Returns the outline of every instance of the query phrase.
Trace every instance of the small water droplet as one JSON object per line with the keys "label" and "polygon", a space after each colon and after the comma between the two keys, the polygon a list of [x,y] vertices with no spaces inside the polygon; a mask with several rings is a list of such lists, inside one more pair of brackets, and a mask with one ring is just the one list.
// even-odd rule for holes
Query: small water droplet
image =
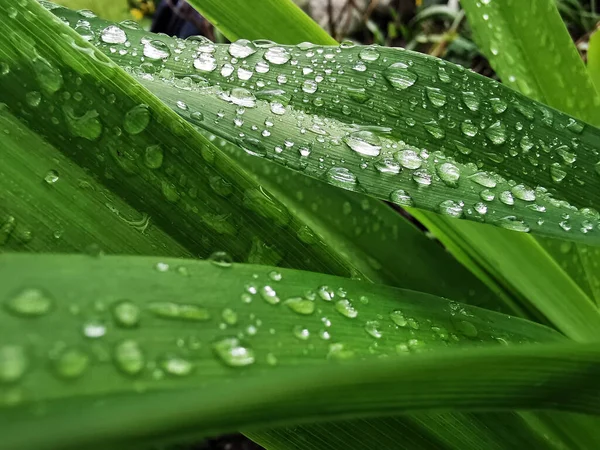
{"label": "small water droplet", "polygon": [[506,111],[507,107],[507,103],[501,99],[499,98],[490,98],[490,103],[492,107],[493,112],[496,114],[500,114]]}
{"label": "small water droplet", "polygon": [[458,182],[460,178],[460,169],[455,164],[451,163],[443,163],[436,167],[436,171],[441,180],[447,185],[453,187],[458,186]]}
{"label": "small water droplet", "polygon": [[479,110],[480,100],[477,94],[473,92],[469,91],[465,91],[467,92],[462,92],[462,99],[464,103],[470,110],[475,112]]}
{"label": "small water droplet", "polygon": [[212,54],[208,53],[200,53],[197,58],[194,59],[193,64],[194,68],[200,71],[205,72],[211,72],[215,70],[217,66],[217,62],[215,58]]}
{"label": "small water droplet", "polygon": [[359,54],[359,58],[363,60],[364,61],[369,61],[369,62],[378,60],[380,56],[379,52],[376,48],[372,47],[364,47],[360,50]]}
{"label": "small water droplet", "polygon": [[238,316],[236,312],[232,309],[230,308],[226,308],[222,310],[221,316],[225,323],[229,325],[234,325],[236,324],[238,320]]}
{"label": "small water droplet", "polygon": [[453,200],[445,200],[438,205],[438,209],[441,214],[452,217],[456,218],[460,218],[463,214],[463,205],[461,202],[457,202]]}
{"label": "small water droplet", "polygon": [[488,139],[495,145],[499,145],[503,144],[506,140],[506,126],[499,121],[496,121],[485,130],[485,134]]}
{"label": "small water droplet", "polygon": [[213,350],[221,361],[228,366],[233,367],[244,367],[253,364],[255,360],[254,351],[249,346],[243,345],[236,337],[230,337],[214,342],[212,345]]}
{"label": "small water droplet", "polygon": [[94,339],[102,337],[106,334],[106,324],[102,321],[98,319],[93,319],[85,322],[82,327],[82,332],[84,336],[89,338]]}
{"label": "small water droplet", "polygon": [[42,97],[39,91],[30,91],[25,95],[26,102],[29,106],[34,107],[34,108],[39,106],[41,102]]}
{"label": "small water droplet", "polygon": [[59,176],[58,172],[54,170],[51,170],[46,173],[44,180],[47,184],[51,185],[55,183],[59,180]]}
{"label": "small water droplet", "polygon": [[335,296],[334,290],[325,285],[322,285],[317,289],[317,293],[319,297],[323,300],[328,301],[332,301]]}
{"label": "small water droplet", "polygon": [[346,168],[338,167],[333,167],[326,172],[325,175],[326,180],[331,184],[335,186],[349,189],[353,189],[357,184],[357,178],[351,171]]}
{"label": "small water droplet", "polygon": [[53,299],[46,293],[39,289],[33,288],[28,288],[21,291],[17,294],[7,299],[4,304],[6,309],[15,315],[26,317],[37,317],[45,315],[51,311],[54,303]]}
{"label": "small water droplet", "polygon": [[253,43],[245,39],[239,39],[238,41],[232,42],[228,48],[229,54],[235,58],[244,59],[256,52],[256,49]]}
{"label": "small water droplet", "polygon": [[514,196],[518,199],[525,201],[531,202],[536,200],[536,196],[534,190],[522,184],[512,187],[511,191]]}
{"label": "small water droplet", "polygon": [[420,168],[423,162],[419,156],[416,149],[409,148],[396,152],[394,156],[399,163],[405,168],[414,170]]}
{"label": "small water droplet", "polygon": [[25,350],[22,346],[10,344],[7,344],[0,347],[0,383],[12,383],[21,379],[24,375],[29,365],[29,361]]}
{"label": "small water droplet", "polygon": [[293,333],[295,337],[301,340],[308,340],[310,336],[310,334],[309,330],[299,325],[297,325],[293,327]]}
{"label": "small water droplet", "polygon": [[447,100],[446,96],[440,88],[427,87],[426,89],[427,97],[433,106],[439,108],[445,105]]}
{"label": "small water droplet", "polygon": [[499,194],[499,200],[503,203],[510,206],[514,205],[514,198],[511,192],[509,191],[504,191]]}
{"label": "small water droplet", "polygon": [[184,377],[190,375],[194,369],[194,365],[191,361],[184,357],[180,355],[172,353],[168,353],[160,357],[158,362],[161,369],[165,371],[167,374],[178,377]]}
{"label": "small water droplet", "polygon": [[398,310],[395,310],[390,313],[390,319],[398,326],[402,327],[406,327],[408,323],[406,318],[402,311]]}
{"label": "small water droplet", "polygon": [[404,190],[399,189],[391,192],[389,197],[390,201],[401,206],[410,207],[414,206],[414,202],[411,196]]}
{"label": "small water droplet", "polygon": [[514,216],[508,216],[498,220],[496,223],[503,228],[508,229],[513,231],[524,232],[530,232],[530,227],[523,221],[518,219]]}
{"label": "small water droplet", "polygon": [[144,43],[143,52],[144,56],[152,60],[161,60],[169,57],[171,53],[169,48],[167,44],[159,40],[151,40]]}

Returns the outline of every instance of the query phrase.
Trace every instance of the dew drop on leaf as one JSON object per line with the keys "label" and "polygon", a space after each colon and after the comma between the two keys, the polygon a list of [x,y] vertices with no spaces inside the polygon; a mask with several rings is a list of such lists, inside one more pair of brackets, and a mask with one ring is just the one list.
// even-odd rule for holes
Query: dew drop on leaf
{"label": "dew drop on leaf", "polygon": [[374,157],[379,155],[381,150],[381,142],[378,136],[372,132],[363,130],[351,133],[343,138],[344,142],[354,151],[364,156]]}
{"label": "dew drop on leaf", "polygon": [[390,201],[401,206],[410,207],[414,206],[414,202],[411,196],[404,190],[399,189],[391,192],[389,197]]}
{"label": "dew drop on leaf", "polygon": [[27,288],[8,298],[5,302],[5,308],[12,314],[25,317],[36,317],[43,316],[49,313],[53,307],[54,301],[48,294],[41,290],[36,288]]}
{"label": "dew drop on leaf", "polygon": [[114,321],[119,327],[126,328],[133,328],[139,325],[141,313],[140,309],[134,302],[127,300],[123,300],[115,303],[112,307],[112,313]]}
{"label": "dew drop on leaf", "polygon": [[148,310],[157,317],[167,319],[176,319],[188,321],[205,321],[210,319],[210,312],[205,308],[195,304],[168,302],[152,302],[148,304]]}
{"label": "dew drop on leaf", "polygon": [[79,348],[74,347],[62,349],[53,362],[54,368],[57,375],[62,378],[69,379],[74,379],[80,377],[87,369],[90,363],[90,359],[89,355]]}
{"label": "dew drop on leaf", "polygon": [[346,317],[350,318],[354,318],[358,316],[358,311],[354,307],[352,303],[349,299],[340,299],[335,304],[335,309],[341,314]]}
{"label": "dew drop on leaf", "polygon": [[117,343],[114,349],[113,356],[114,364],[116,365],[117,369],[127,375],[135,376],[143,371],[145,364],[145,358],[144,353],[137,342],[131,339],[127,339]]}
{"label": "dew drop on leaf", "polygon": [[188,359],[180,355],[173,353],[167,353],[159,358],[159,367],[164,370],[168,374],[177,377],[184,377],[189,375],[194,371],[194,366],[192,362]]}
{"label": "dew drop on leaf", "polygon": [[305,315],[309,315],[313,313],[315,309],[315,302],[305,298],[299,297],[295,297],[287,299],[282,303],[293,311],[298,314]]}
{"label": "dew drop on leaf", "polygon": [[148,125],[150,121],[150,112],[147,105],[141,104],[130,109],[125,115],[123,126],[126,132],[132,135],[138,134],[145,130]]}
{"label": "dew drop on leaf", "polygon": [[383,76],[390,84],[393,88],[400,90],[404,90],[414,85],[418,79],[418,75],[414,72],[410,70],[408,65],[402,62],[397,62],[387,67],[383,72]]}
{"label": "dew drop on leaf", "polygon": [[253,364],[255,360],[254,351],[249,346],[243,345],[236,337],[231,337],[216,341],[212,345],[213,350],[221,362],[230,367],[244,367]]}
{"label": "dew drop on leaf", "polygon": [[373,320],[371,321],[367,321],[365,325],[365,330],[368,334],[377,339],[380,339],[383,335],[382,331],[381,330],[380,323],[377,321]]}
{"label": "dew drop on leaf", "polygon": [[12,383],[21,379],[27,370],[29,362],[25,349],[21,346],[12,344],[6,344],[0,347],[0,383]]}
{"label": "dew drop on leaf", "polygon": [[289,52],[286,48],[276,46],[268,48],[264,54],[264,58],[269,62],[276,65],[281,65],[286,63],[290,60],[291,56]]}
{"label": "dew drop on leaf", "polygon": [[107,44],[124,44],[127,40],[127,36],[124,30],[119,27],[115,25],[110,25],[102,30],[100,37],[103,42]]}
{"label": "dew drop on leaf", "polygon": [[233,260],[231,256],[227,253],[222,251],[216,251],[211,254],[208,258],[212,265],[222,268],[230,268],[233,264]]}

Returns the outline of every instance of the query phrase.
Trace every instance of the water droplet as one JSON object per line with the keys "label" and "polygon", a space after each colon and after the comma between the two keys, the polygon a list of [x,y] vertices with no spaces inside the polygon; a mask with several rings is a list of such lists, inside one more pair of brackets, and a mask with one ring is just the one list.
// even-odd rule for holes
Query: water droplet
{"label": "water droplet", "polygon": [[434,106],[438,108],[444,106],[447,100],[446,96],[440,88],[427,87],[426,91],[427,97],[432,104]]}
{"label": "water droplet", "polygon": [[380,323],[375,320],[371,320],[373,321],[367,321],[365,325],[365,330],[368,334],[377,339],[381,338],[383,334],[380,327]]}
{"label": "water droplet", "polygon": [[236,324],[238,320],[238,316],[236,312],[233,309],[229,308],[224,308],[222,312],[221,316],[225,323],[229,325],[234,325]]}
{"label": "water droplet", "polygon": [[54,361],[54,367],[56,374],[60,377],[68,379],[75,379],[82,375],[87,369],[90,363],[90,356],[82,350],[78,348],[66,348],[60,352]]}
{"label": "water droplet", "polygon": [[424,127],[429,134],[436,139],[442,139],[445,137],[445,133],[444,129],[440,127],[439,123],[435,120],[431,120],[429,121],[424,123]]}
{"label": "water droplet", "polygon": [[335,304],[335,309],[341,314],[346,317],[350,318],[354,318],[358,316],[358,311],[354,307],[352,303],[349,299],[340,299]]}
{"label": "water droplet", "polygon": [[491,191],[487,189],[485,189],[480,192],[480,198],[485,201],[493,201],[495,197],[495,194]]}
{"label": "water droplet", "polygon": [[499,145],[503,144],[506,140],[506,126],[499,121],[496,121],[485,130],[485,134],[488,139],[495,145]]}
{"label": "water droplet", "polygon": [[309,339],[310,335],[310,334],[309,330],[299,325],[295,325],[292,331],[295,337],[301,340],[305,340]]}
{"label": "water droplet", "polygon": [[158,362],[161,369],[170,375],[178,377],[182,377],[190,375],[194,369],[194,366],[192,362],[184,357],[173,353],[168,353],[160,357]]}
{"label": "water droplet", "polygon": [[204,72],[211,72],[215,70],[217,66],[217,62],[215,58],[212,54],[208,53],[200,53],[196,59],[195,57],[193,64],[195,69]]}
{"label": "water droplet", "polygon": [[145,357],[142,350],[136,341],[132,340],[125,340],[116,344],[113,355],[114,362],[117,368],[122,372],[128,375],[135,376],[142,372],[145,365]]}
{"label": "water droplet", "polygon": [[167,44],[159,40],[152,40],[145,42],[143,49],[144,56],[152,60],[159,60],[164,59],[169,57],[171,53],[169,48]]}
{"label": "water droplet", "polygon": [[252,108],[256,106],[256,99],[253,93],[248,90],[244,88],[232,88],[229,94],[223,93],[221,94],[221,98],[233,104],[244,107],[248,108]]}
{"label": "water droplet", "polygon": [[462,92],[462,99],[465,105],[472,111],[478,111],[480,103],[479,97],[473,92],[468,91],[466,92]]}
{"label": "water droplet", "polygon": [[59,69],[55,67],[45,59],[39,56],[32,60],[33,68],[37,78],[43,90],[51,94],[52,94],[60,90],[63,84],[63,78]]}
{"label": "water droplet", "polygon": [[282,276],[281,272],[275,271],[271,271],[268,275],[271,280],[274,281],[280,281],[282,280]]}
{"label": "water droplet", "polygon": [[253,364],[255,360],[254,351],[249,347],[241,344],[241,342],[236,338],[232,337],[230,338],[226,338],[213,343],[212,347],[215,353],[223,363],[231,367],[244,367]]}
{"label": "water droplet", "polygon": [[360,50],[359,54],[359,58],[365,61],[376,61],[380,56],[379,52],[376,48],[372,47],[364,47]]}
{"label": "water droplet", "polygon": [[525,201],[531,202],[536,200],[536,196],[534,190],[522,184],[512,187],[511,191],[514,196],[518,199]]}
{"label": "water droplet", "polygon": [[399,163],[405,168],[410,169],[417,169],[421,167],[422,161],[418,154],[416,150],[411,148],[409,148],[396,152],[394,156]]}
{"label": "water droplet", "polygon": [[47,294],[40,289],[32,288],[28,288],[23,290],[19,293],[11,297],[5,301],[5,306],[8,311],[16,315],[26,317],[35,317],[42,316],[50,312],[53,306],[53,299]]}
{"label": "water droplet", "polygon": [[280,298],[278,297],[276,292],[271,286],[265,285],[260,290],[260,294],[263,299],[264,300],[268,303],[272,305],[276,305],[280,302]]}
{"label": "water droplet", "polygon": [[581,134],[584,128],[583,124],[571,118],[569,118],[566,127],[568,130],[576,134]]}
{"label": "water droplet", "polygon": [[208,258],[212,265],[222,268],[230,268],[233,264],[233,260],[231,256],[227,253],[223,251],[216,251],[211,254]]}
{"label": "water droplet", "polygon": [[100,37],[103,42],[109,44],[124,44],[127,40],[127,36],[124,30],[115,25],[110,25],[102,30]]}
{"label": "water droplet", "polygon": [[530,232],[530,227],[523,221],[518,219],[514,216],[508,216],[498,220],[496,223],[501,227],[509,230],[521,232]]}
{"label": "water droplet", "polygon": [[86,321],[83,325],[82,328],[83,335],[91,339],[94,339],[102,337],[106,334],[106,324],[100,320],[96,319]]}
{"label": "water droplet", "polygon": [[500,114],[506,111],[507,107],[507,103],[501,99],[499,98],[490,98],[490,103],[492,107],[493,112],[496,114]]}
{"label": "water droplet", "polygon": [[123,125],[126,132],[130,134],[135,135],[140,133],[145,130],[148,125],[150,121],[150,112],[147,105],[141,104],[132,108],[127,112],[125,116]]}
{"label": "water droplet", "polygon": [[438,77],[441,82],[446,83],[450,83],[451,81],[450,77],[446,71],[445,68],[441,67],[439,68],[438,69]]}
{"label": "water droplet", "polygon": [[550,168],[550,172],[552,181],[559,183],[566,177],[567,173],[560,165],[559,163],[554,163]]}
{"label": "water droplet", "polygon": [[355,175],[349,170],[345,168],[337,167],[333,167],[326,172],[325,177],[327,181],[331,184],[335,186],[344,188],[348,189],[354,188],[357,183],[357,179]]}
{"label": "water droplet", "polygon": [[469,137],[473,137],[477,135],[478,131],[479,130],[477,126],[473,124],[470,120],[466,120],[461,123],[460,127],[461,131],[465,136]]}
{"label": "water droplet", "polygon": [[401,172],[401,168],[398,162],[391,158],[387,157],[382,159],[375,162],[375,167],[380,173],[391,174],[397,174]]}
{"label": "water droplet", "polygon": [[408,65],[402,62],[397,62],[386,68],[383,73],[384,78],[389,82],[392,87],[400,90],[404,90],[414,85],[418,78],[418,75],[410,70]]}
{"label": "water droplet", "polygon": [[132,328],[138,326],[140,320],[141,312],[139,307],[134,303],[128,300],[123,300],[114,304],[112,308],[112,312],[113,318],[117,325],[124,328]]}
{"label": "water droplet", "polygon": [[29,364],[28,358],[24,348],[18,345],[7,344],[0,347],[0,383],[10,383],[18,381],[24,376]]}
{"label": "water droplet", "polygon": [[461,217],[463,213],[463,205],[461,202],[457,202],[452,200],[445,200],[438,205],[439,212],[444,215],[457,218]]}
{"label": "water droplet", "polygon": [[190,304],[170,302],[153,302],[148,305],[148,310],[157,317],[167,319],[176,319],[190,321],[205,321],[211,318],[209,311],[205,308],[195,304]]}
{"label": "water droplet", "polygon": [[231,43],[228,49],[229,54],[235,58],[242,59],[246,58],[256,52],[256,49],[253,43],[245,39],[240,39],[232,43]]}
{"label": "water droplet", "polygon": [[300,297],[294,297],[286,300],[283,303],[293,311],[299,314],[305,315],[309,315],[313,313],[315,309],[315,303],[308,299]]}
{"label": "water droplet", "polygon": [[276,65],[281,65],[286,63],[290,60],[291,56],[289,52],[285,47],[279,47],[270,47],[264,54],[264,58],[269,62]]}
{"label": "water droplet", "polygon": [[478,331],[476,327],[472,322],[464,320],[460,320],[455,322],[454,323],[456,330],[465,336],[470,338],[474,338],[478,336]]}
{"label": "water droplet", "polygon": [[490,188],[495,188],[497,184],[496,180],[495,180],[493,175],[487,172],[478,172],[469,176],[468,178],[478,184],[485,187]]}
{"label": "water droplet", "polygon": [[327,357],[328,359],[341,360],[345,360],[350,359],[354,357],[354,353],[352,350],[346,349],[345,345],[341,343],[334,343],[329,345],[329,351]]}
{"label": "water droplet", "polygon": [[404,190],[399,189],[391,192],[389,197],[392,202],[401,206],[410,207],[414,206],[414,202],[410,195]]}
{"label": "water droplet", "polygon": [[322,285],[317,289],[317,293],[319,297],[323,300],[328,301],[332,301],[335,296],[334,290],[325,285]]}
{"label": "water droplet", "polygon": [[412,179],[419,185],[423,186],[427,186],[431,185],[432,181],[432,177],[430,173],[425,170],[416,170],[413,174]]}
{"label": "water droplet", "polygon": [[159,272],[167,272],[169,269],[169,264],[163,262],[159,262],[155,265],[155,269]]}
{"label": "water droplet", "polygon": [[311,94],[317,91],[318,87],[317,83],[313,80],[305,80],[302,85],[302,91],[306,93]]}
{"label": "water droplet", "polygon": [[278,362],[276,356],[272,353],[268,353],[266,356],[266,361],[268,365],[272,366],[276,366]]}
{"label": "water droplet", "polygon": [[374,157],[379,155],[381,150],[381,143],[379,137],[375,134],[369,131],[356,131],[343,138],[344,142],[354,151],[364,156]]}
{"label": "water droplet", "polygon": [[455,164],[451,163],[444,163],[437,166],[436,171],[441,180],[447,185],[453,187],[458,186],[458,182],[460,178],[460,170]]}
{"label": "water droplet", "polygon": [[59,176],[58,172],[54,170],[49,170],[51,171],[48,171],[44,178],[44,180],[46,183],[51,185],[55,183],[59,180]]}
{"label": "water droplet", "polygon": [[474,205],[474,207],[475,211],[480,214],[483,215],[485,215],[486,214],[488,209],[487,205],[481,202],[479,202]]}
{"label": "water droplet", "polygon": [[36,91],[31,91],[27,93],[25,97],[26,101],[27,104],[32,107],[38,107],[41,102],[42,97],[41,96],[40,92]]}
{"label": "water droplet", "polygon": [[514,203],[514,198],[511,192],[509,191],[504,191],[499,194],[499,200],[503,203],[510,206],[515,204]]}

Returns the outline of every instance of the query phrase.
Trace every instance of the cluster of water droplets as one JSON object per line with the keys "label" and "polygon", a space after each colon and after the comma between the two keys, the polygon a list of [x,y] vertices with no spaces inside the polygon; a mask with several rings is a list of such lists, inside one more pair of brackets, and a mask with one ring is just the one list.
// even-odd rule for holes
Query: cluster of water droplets
{"label": "cluster of water droplets", "polygon": [[[587,233],[598,226],[597,214],[591,209],[579,210],[566,202],[553,199],[554,185],[577,188],[586,181],[596,184],[596,168],[579,167],[578,153],[588,150],[580,138],[585,126],[539,105],[533,106],[491,82],[484,82],[457,66],[439,62],[436,75],[424,70],[419,57],[400,50],[394,52],[376,47],[355,48],[350,42],[337,47],[321,47],[305,43],[294,47],[280,46],[272,42],[239,40],[230,46],[218,46],[203,38],[172,40],[160,37],[162,45],[143,36],[139,44],[128,39],[126,26],[113,25],[104,29],[97,41],[116,52],[122,51],[141,58],[142,64],[151,63],[142,78],[166,81],[179,89],[213,95],[222,101],[204,103],[201,97],[181,97],[173,107],[187,120],[233,141],[252,155],[265,157],[324,179],[337,186],[381,196],[383,187],[396,185],[384,196],[401,205],[431,207],[434,200],[438,211],[454,216],[486,221],[520,231],[543,227],[545,210],[558,209],[564,217],[558,232],[574,229]],[[499,179],[494,187],[481,187],[470,181],[480,178],[479,171]],[[422,189],[427,186],[459,188],[455,197],[446,189],[435,196]],[[343,121],[350,115],[361,124],[349,125]],[[383,182],[373,178],[372,172],[381,174]],[[415,136],[405,141],[398,139],[398,135]],[[537,130],[550,130],[547,136]]]}

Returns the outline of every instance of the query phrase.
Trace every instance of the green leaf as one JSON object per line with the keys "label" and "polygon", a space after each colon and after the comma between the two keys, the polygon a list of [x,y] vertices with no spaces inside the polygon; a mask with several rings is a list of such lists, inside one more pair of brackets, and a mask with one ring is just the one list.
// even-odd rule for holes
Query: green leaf
{"label": "green leaf", "polygon": [[588,73],[591,79],[595,86],[597,91],[600,91],[600,35],[598,32],[594,32],[590,37],[588,46],[587,59],[587,67]]}
{"label": "green leaf", "polygon": [[[326,42],[334,45],[336,41],[332,38],[297,6],[292,1],[268,0],[253,1],[243,0],[231,0],[224,2],[217,0],[191,0],[190,3],[209,20],[229,39],[233,41],[241,38],[252,39],[273,39],[284,44],[296,44],[296,36],[300,33],[304,35],[306,40],[310,42]],[[238,20],[244,16],[246,20]],[[260,20],[253,20],[253,18],[260,18]]]}
{"label": "green leaf", "polygon": [[[598,412],[595,383],[600,364],[598,347],[566,344],[564,338],[548,328],[516,318],[406,290],[399,290],[320,274],[257,266],[146,257],[103,257],[6,254],[1,257],[2,340],[0,373],[4,382],[3,441],[9,448],[68,448],[91,444],[102,446],[126,442],[127,436],[155,438],[176,432],[199,435],[242,428],[250,428],[436,408],[452,407],[457,409],[554,408],[586,412]],[[30,423],[31,408],[44,408],[35,433],[22,432]],[[578,385],[578,391],[568,396],[555,396],[566,386]],[[502,347],[497,343],[538,342],[548,344]],[[103,436],[96,436],[94,423],[102,423]],[[97,405],[81,415],[77,409],[93,403]],[[464,348],[484,345],[480,350]],[[19,275],[28,272],[25,282]]]}
{"label": "green leaf", "polygon": [[[351,46],[315,48],[310,45],[291,47],[241,41],[229,47],[196,40],[185,42],[160,36],[160,44],[142,43],[145,32],[127,29],[129,52],[110,52],[112,46],[99,39],[92,41],[123,68],[138,62],[136,55],[151,52],[154,45],[171,49],[153,62],[152,72],[160,72],[156,77],[138,73],[138,79],[182,117],[245,148],[249,153],[268,158],[339,187],[450,216],[494,224],[507,229],[596,243],[600,234],[590,232],[598,225],[598,213],[593,208],[600,204],[594,193],[600,182],[593,153],[598,141],[598,130],[534,102],[492,81],[448,63],[441,64],[431,57],[397,49]],[[96,20],[93,25],[100,35],[110,25]],[[200,112],[206,120],[193,119]],[[333,75],[334,63],[340,67]],[[576,137],[577,148],[570,142]]]}
{"label": "green leaf", "polygon": [[504,2],[497,1],[479,2],[475,0],[463,0],[461,4],[465,10],[476,39],[480,47],[505,84],[519,90],[524,94],[543,102],[592,124],[600,125],[600,98],[586,72],[585,67],[560,16],[554,1],[546,0],[531,2],[508,1]]}

